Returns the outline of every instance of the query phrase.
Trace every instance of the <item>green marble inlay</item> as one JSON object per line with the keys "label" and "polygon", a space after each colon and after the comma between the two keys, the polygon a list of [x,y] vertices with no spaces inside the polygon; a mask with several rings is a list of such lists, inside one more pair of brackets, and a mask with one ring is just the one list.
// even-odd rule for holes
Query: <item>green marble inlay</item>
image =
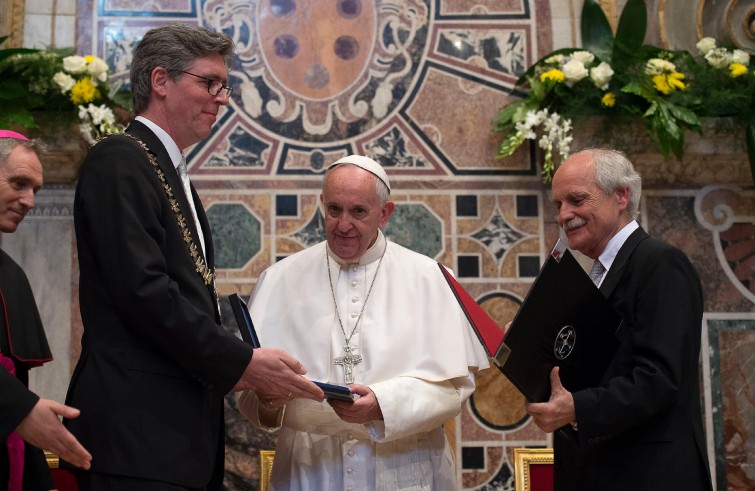
{"label": "green marble inlay", "polygon": [[215,253],[215,264],[218,269],[240,269],[255,256],[261,249],[261,229],[260,222],[244,205],[235,203],[214,203],[206,210],[211,229]]}
{"label": "green marble inlay", "polygon": [[423,204],[397,204],[393,213],[383,231],[390,240],[421,254],[434,258],[442,253],[443,245],[443,223]]}

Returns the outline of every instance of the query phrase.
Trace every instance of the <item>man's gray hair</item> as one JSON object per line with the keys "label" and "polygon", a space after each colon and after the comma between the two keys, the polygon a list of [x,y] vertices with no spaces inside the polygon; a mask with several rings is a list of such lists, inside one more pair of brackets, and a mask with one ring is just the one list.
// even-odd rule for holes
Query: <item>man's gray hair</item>
{"label": "man's gray hair", "polygon": [[46,147],[42,141],[38,139],[23,140],[16,138],[8,138],[4,137],[0,139],[0,165],[5,165],[13,149],[19,146],[32,150],[36,153],[38,158],[42,160],[46,151]]}
{"label": "man's gray hair", "polygon": [[182,71],[191,67],[197,58],[217,54],[223,56],[226,67],[230,66],[234,45],[233,40],[225,34],[208,30],[203,27],[186,24],[168,24],[151,30],[146,33],[134,51],[130,73],[134,111],[138,115],[147,109],[151,93],[151,73],[157,67],[164,67],[171,78],[175,81],[183,75]]}
{"label": "man's gray hair", "polygon": [[637,173],[628,157],[621,151],[611,149],[591,148],[578,153],[587,152],[592,153],[592,160],[595,171],[595,182],[604,194],[611,194],[618,188],[629,188],[630,196],[627,210],[631,217],[636,219],[639,214],[639,208],[642,189],[641,176]]}
{"label": "man's gray hair", "polygon": [[[379,200],[380,206],[382,206],[390,199],[390,191],[383,181],[375,175],[366,170],[375,181],[376,185],[376,194]],[[323,178],[323,183],[322,188],[324,192],[330,173],[339,167],[344,166],[348,166],[364,169],[355,164],[348,163],[344,163],[337,166],[326,169]]]}

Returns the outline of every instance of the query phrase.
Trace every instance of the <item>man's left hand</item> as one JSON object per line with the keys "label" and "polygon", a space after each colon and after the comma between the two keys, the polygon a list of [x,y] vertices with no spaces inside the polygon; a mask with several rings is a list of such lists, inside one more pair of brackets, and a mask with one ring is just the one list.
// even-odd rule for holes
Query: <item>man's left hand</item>
{"label": "man's left hand", "polygon": [[566,425],[576,421],[576,416],[573,397],[571,393],[562,386],[559,375],[559,367],[554,367],[551,372],[550,376],[551,386],[551,394],[548,402],[542,403],[525,403],[525,410],[531,415],[539,428],[548,433],[552,432]]}
{"label": "man's left hand", "polygon": [[360,397],[351,403],[334,399],[328,399],[327,401],[341,419],[346,422],[360,424],[366,424],[375,420],[382,420],[383,416],[377,398],[372,390],[365,386],[353,383],[350,387],[351,392],[360,396]]}

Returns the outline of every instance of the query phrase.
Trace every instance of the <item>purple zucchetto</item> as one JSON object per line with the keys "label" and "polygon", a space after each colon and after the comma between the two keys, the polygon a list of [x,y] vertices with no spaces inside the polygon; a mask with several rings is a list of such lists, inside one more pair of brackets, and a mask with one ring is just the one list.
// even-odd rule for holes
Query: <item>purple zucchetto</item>
{"label": "purple zucchetto", "polygon": [[14,131],[8,130],[0,130],[0,138],[12,138],[22,140],[28,140],[28,138],[21,134]]}

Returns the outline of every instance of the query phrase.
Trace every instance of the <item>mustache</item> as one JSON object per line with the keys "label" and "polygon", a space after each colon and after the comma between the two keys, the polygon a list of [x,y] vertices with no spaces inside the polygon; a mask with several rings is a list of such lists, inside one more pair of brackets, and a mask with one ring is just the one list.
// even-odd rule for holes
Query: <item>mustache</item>
{"label": "mustache", "polygon": [[585,220],[580,217],[574,217],[574,218],[566,222],[561,226],[564,231],[568,231],[574,228],[576,228],[586,224],[586,220]]}

